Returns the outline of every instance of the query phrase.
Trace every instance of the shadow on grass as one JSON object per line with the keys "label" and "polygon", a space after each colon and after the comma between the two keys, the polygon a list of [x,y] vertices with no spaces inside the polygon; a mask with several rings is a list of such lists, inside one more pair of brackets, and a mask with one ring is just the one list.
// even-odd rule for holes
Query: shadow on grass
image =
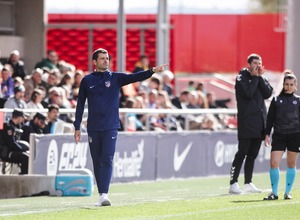
{"label": "shadow on grass", "polygon": [[241,200],[231,201],[229,202],[236,203],[244,203],[259,202],[268,202],[268,201],[261,199],[259,200]]}

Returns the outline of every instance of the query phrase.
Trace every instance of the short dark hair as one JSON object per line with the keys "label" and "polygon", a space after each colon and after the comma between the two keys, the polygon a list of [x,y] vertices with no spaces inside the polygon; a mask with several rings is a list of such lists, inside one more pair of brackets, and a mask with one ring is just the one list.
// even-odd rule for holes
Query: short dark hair
{"label": "short dark hair", "polygon": [[102,48],[99,48],[93,52],[92,60],[93,58],[93,60],[97,60],[98,56],[99,53],[108,54],[108,51]]}
{"label": "short dark hair", "polygon": [[59,106],[55,104],[52,104],[48,106],[48,112],[50,112],[55,109],[58,111],[59,111]]}
{"label": "short dark hair", "polygon": [[248,64],[251,64],[254,59],[256,59],[261,60],[261,56],[257,54],[253,54],[255,53],[251,54],[250,54],[247,59]]}

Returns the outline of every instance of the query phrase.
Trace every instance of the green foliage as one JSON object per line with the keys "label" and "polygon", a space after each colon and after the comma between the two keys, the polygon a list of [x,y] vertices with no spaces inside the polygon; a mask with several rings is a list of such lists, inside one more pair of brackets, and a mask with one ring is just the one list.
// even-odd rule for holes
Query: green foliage
{"label": "green foliage", "polygon": [[287,0],[250,0],[249,6],[250,6],[252,12],[257,13],[277,13],[284,9]]}

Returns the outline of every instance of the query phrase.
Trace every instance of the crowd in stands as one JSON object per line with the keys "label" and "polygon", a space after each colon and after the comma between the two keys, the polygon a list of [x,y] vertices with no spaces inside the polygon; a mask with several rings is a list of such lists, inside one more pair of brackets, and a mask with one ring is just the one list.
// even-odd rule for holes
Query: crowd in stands
{"label": "crowd in stands", "polygon": [[[30,72],[26,72],[26,66],[22,60],[19,51],[15,50],[11,52],[7,61],[0,64],[0,108],[21,109],[48,109],[48,113],[43,120],[44,125],[40,124],[44,133],[67,132],[73,132],[73,128],[72,123],[74,119],[72,113],[64,114],[59,114],[59,109],[66,109],[75,108],[80,84],[81,80],[88,72],[80,70],[70,63],[60,60],[56,51],[50,49],[47,53],[47,57],[37,62],[34,69]],[[170,70],[166,70],[159,74],[155,74],[148,80],[123,87],[120,94],[120,108],[180,109],[221,108],[226,108],[226,100],[216,101],[213,93],[205,91],[204,85],[201,83],[190,82],[185,89],[176,95],[173,87],[174,75]],[[127,125],[126,131],[142,131],[147,130],[162,131],[173,130],[180,131],[186,128],[187,119],[189,130],[197,130],[201,129],[210,130],[215,130],[231,128],[228,124],[229,116],[202,114],[185,116],[183,115],[176,115],[156,114],[148,115],[131,113],[127,114],[127,118],[121,115],[121,130],[125,130],[123,125]],[[149,58],[142,55],[131,72],[135,72],[149,69]],[[30,113],[26,121],[31,124],[38,123],[42,116],[34,113]],[[6,114],[8,119],[10,114]],[[111,69],[113,72],[113,65]]]}

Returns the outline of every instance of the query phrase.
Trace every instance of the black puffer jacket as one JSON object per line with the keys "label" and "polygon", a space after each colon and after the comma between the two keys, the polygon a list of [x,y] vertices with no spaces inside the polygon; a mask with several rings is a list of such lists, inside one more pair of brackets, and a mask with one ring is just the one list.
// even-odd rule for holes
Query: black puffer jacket
{"label": "black puffer jacket", "polygon": [[235,85],[237,105],[238,115],[238,139],[260,138],[264,139],[264,132],[266,125],[267,109],[266,111],[265,99],[267,99],[272,95],[273,89],[266,78],[263,76],[252,76],[248,69],[242,69],[236,79],[236,83]]}

